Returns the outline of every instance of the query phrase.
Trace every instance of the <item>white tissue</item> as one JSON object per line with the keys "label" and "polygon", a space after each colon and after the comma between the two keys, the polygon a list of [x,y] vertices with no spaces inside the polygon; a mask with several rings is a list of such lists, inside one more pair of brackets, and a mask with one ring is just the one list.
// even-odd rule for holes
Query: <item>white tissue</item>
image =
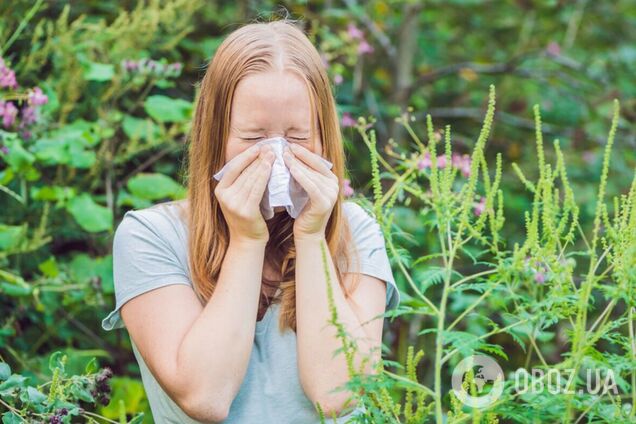
{"label": "white tissue", "polygon": [[[256,143],[256,145],[261,145],[266,144],[271,145],[276,156],[272,166],[270,177],[262,199],[260,205],[261,212],[265,220],[271,219],[274,215],[273,207],[283,206],[292,218],[297,218],[310,198],[302,187],[292,176],[284,161],[283,157],[284,147],[290,144],[284,137],[273,137]],[[222,169],[214,175],[215,180],[220,180],[231,161],[224,165]],[[332,163],[323,158],[320,158],[330,170],[333,167]]]}

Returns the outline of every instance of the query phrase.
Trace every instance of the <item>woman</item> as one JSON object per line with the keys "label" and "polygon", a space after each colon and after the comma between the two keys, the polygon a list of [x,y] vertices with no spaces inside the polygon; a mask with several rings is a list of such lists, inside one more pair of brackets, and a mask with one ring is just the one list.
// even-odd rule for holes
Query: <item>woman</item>
{"label": "woman", "polygon": [[[351,393],[337,388],[349,381],[344,354],[332,355],[341,345],[331,324],[326,282],[321,253],[321,243],[328,247],[327,259],[339,321],[357,341],[359,352],[354,361],[359,365],[364,355],[372,355],[364,370],[372,374],[373,362],[379,360],[384,310],[396,307],[399,301],[380,228],[373,218],[357,204],[343,201],[344,153],[334,100],[321,57],[303,32],[288,21],[248,24],[232,32],[219,47],[201,83],[189,146],[188,198],[126,213],[112,241],[116,307],[102,322],[104,330],[127,327],[155,421],[181,423],[204,422],[251,423],[318,423],[317,402],[327,415],[341,415],[340,423],[362,410],[346,402]],[[282,208],[275,208],[274,217],[266,221],[259,208],[275,156],[268,146],[255,146],[258,141],[273,137],[283,137],[292,144],[283,161],[310,199],[296,220]],[[212,176],[232,159],[232,165],[218,182]],[[319,157],[333,162],[330,170]]]}

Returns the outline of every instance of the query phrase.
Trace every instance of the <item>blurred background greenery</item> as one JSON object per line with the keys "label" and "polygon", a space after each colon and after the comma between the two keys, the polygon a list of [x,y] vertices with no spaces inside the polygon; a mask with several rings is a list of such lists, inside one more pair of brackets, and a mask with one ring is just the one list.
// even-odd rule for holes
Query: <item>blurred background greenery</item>
{"label": "blurred background greenery", "polygon": [[[417,134],[426,134],[424,115],[431,114],[436,128],[452,125],[455,152],[470,153],[485,111],[489,84],[497,86],[497,113],[486,156],[502,153],[504,162],[502,185],[506,193],[507,238],[511,244],[524,237],[523,214],[532,202],[510,166],[514,161],[532,178],[535,167],[533,104],[540,104],[545,140],[560,139],[585,228],[590,226],[614,97],[622,102],[608,195],[620,194],[629,186],[636,163],[636,9],[635,1],[540,0],[318,1],[208,1],[196,0],[134,1],[20,1],[0,2],[0,118],[0,189],[0,358],[30,377],[47,379],[50,352],[62,350],[69,353],[68,374],[81,373],[92,356],[114,369],[112,401],[99,412],[113,419],[121,414],[120,398],[128,415],[148,409],[126,333],[105,333],[98,324],[114,304],[110,249],[114,230],[124,211],[183,196],[184,149],[197,85],[222,38],[242,23],[285,16],[298,20],[323,56],[336,96],[345,140],[351,186],[356,195],[371,195],[369,152],[353,127],[358,117],[374,115],[379,150],[389,155],[413,142],[396,120],[410,105],[417,120],[411,123]],[[402,360],[425,322],[412,323],[399,318],[386,323],[387,357]],[[433,243],[412,210],[401,210],[401,228],[417,239]],[[559,340],[553,340],[553,360],[559,359]],[[427,252],[413,251],[412,258]]]}

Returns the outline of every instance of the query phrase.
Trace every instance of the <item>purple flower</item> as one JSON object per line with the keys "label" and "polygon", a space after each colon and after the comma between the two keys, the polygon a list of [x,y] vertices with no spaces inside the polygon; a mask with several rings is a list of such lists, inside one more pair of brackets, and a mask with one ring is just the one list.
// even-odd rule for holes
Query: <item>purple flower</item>
{"label": "purple flower", "polygon": [[353,196],[355,192],[353,188],[351,187],[351,183],[349,179],[344,179],[343,184],[343,193],[345,197],[349,197]]}
{"label": "purple flower", "polygon": [[21,129],[19,133],[21,138],[24,140],[30,140],[33,134],[30,130],[26,129]]}
{"label": "purple flower", "polygon": [[31,125],[37,122],[38,118],[37,109],[32,106],[27,106],[21,109],[21,119],[20,126],[22,127],[26,126]]}
{"label": "purple flower", "polygon": [[346,112],[344,112],[342,116],[341,123],[342,127],[354,127],[356,124],[356,120],[352,117],[350,113]]}
{"label": "purple flower", "polygon": [[422,170],[426,168],[430,168],[432,164],[431,161],[429,152],[426,152],[421,159],[417,162],[417,166],[419,170]]}
{"label": "purple flower", "polygon": [[349,23],[347,27],[347,32],[349,36],[353,39],[357,39],[362,40],[364,37],[364,33],[353,23]]}
{"label": "purple flower", "polygon": [[0,146],[0,152],[1,152],[6,155],[7,154],[9,153],[9,149],[5,146]]}
{"label": "purple flower", "polygon": [[553,41],[552,41],[546,46],[546,51],[549,55],[554,56],[559,56],[561,52],[561,50],[560,46],[557,42]]}
{"label": "purple flower", "polygon": [[18,86],[14,71],[8,68],[5,64],[4,60],[0,57],[0,87],[5,88],[9,88],[16,89]]}
{"label": "purple flower", "polygon": [[453,167],[459,168],[461,165],[462,161],[461,156],[457,153],[452,153],[451,159],[451,163]]}
{"label": "purple flower", "polygon": [[545,283],[546,278],[545,274],[541,271],[540,271],[536,273],[534,278],[536,283],[541,284]]}
{"label": "purple flower", "polygon": [[40,106],[45,104],[48,102],[48,98],[42,91],[39,87],[35,87],[29,92],[28,97],[28,103],[32,106]]}
{"label": "purple flower", "polygon": [[470,176],[471,172],[471,159],[469,155],[465,154],[463,155],[462,156],[462,161],[459,167],[461,171],[463,176],[467,178]]}
{"label": "purple flower", "polygon": [[445,168],[447,164],[446,156],[444,155],[439,155],[437,158],[437,167],[440,168]]}
{"label": "purple flower", "polygon": [[366,40],[363,40],[359,43],[358,48],[358,53],[361,54],[368,54],[373,53],[374,49]]}
{"label": "purple flower", "polygon": [[183,66],[180,62],[176,62],[170,64],[166,66],[165,70],[167,75],[169,76],[173,76],[174,77],[179,76],[182,70]]}
{"label": "purple flower", "polygon": [[122,61],[121,65],[123,69],[127,72],[137,71],[138,67],[138,63],[137,62],[132,60],[127,59]]}
{"label": "purple flower", "polygon": [[451,162],[453,167],[459,169],[464,177],[470,176],[471,160],[470,156],[466,154],[462,155],[453,152]]}
{"label": "purple flower", "polygon": [[482,196],[478,204],[475,205],[474,210],[474,214],[477,216],[479,216],[485,211],[486,207],[486,198]]}
{"label": "purple flower", "polygon": [[12,102],[6,102],[0,100],[0,115],[2,118],[3,126],[8,129],[15,121],[18,111],[18,109],[14,106]]}
{"label": "purple flower", "polygon": [[336,85],[340,85],[343,81],[344,80],[342,75],[340,74],[336,74],[334,77],[334,82]]}

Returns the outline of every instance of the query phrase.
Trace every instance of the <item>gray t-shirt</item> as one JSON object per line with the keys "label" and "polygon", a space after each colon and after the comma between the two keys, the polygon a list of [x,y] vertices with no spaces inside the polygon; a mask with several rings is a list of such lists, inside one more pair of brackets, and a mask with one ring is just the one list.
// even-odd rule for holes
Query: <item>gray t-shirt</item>
{"label": "gray t-shirt", "polygon": [[[102,320],[102,328],[107,331],[124,327],[119,310],[127,301],[147,291],[173,284],[182,284],[192,286],[187,257],[187,231],[181,201],[161,203],[145,209],[126,212],[116,231],[113,242],[113,267],[116,303],[115,308]],[[281,333],[278,327],[279,304],[272,304],[262,319],[256,322],[254,341],[245,378],[231,406],[226,423],[319,423],[319,416],[313,404],[306,396],[300,383],[297,367],[296,334],[289,329]],[[378,224],[362,207],[351,201],[345,201],[343,208],[351,226],[352,236],[360,256],[360,272],[387,281],[387,310],[396,308],[400,301],[400,295],[394,280],[385,247],[384,239]],[[161,387],[148,368],[131,338],[134,355],[139,365],[143,384],[149,401],[154,420],[158,423],[198,423],[186,415]],[[358,408],[336,421],[342,423],[363,410]]]}

